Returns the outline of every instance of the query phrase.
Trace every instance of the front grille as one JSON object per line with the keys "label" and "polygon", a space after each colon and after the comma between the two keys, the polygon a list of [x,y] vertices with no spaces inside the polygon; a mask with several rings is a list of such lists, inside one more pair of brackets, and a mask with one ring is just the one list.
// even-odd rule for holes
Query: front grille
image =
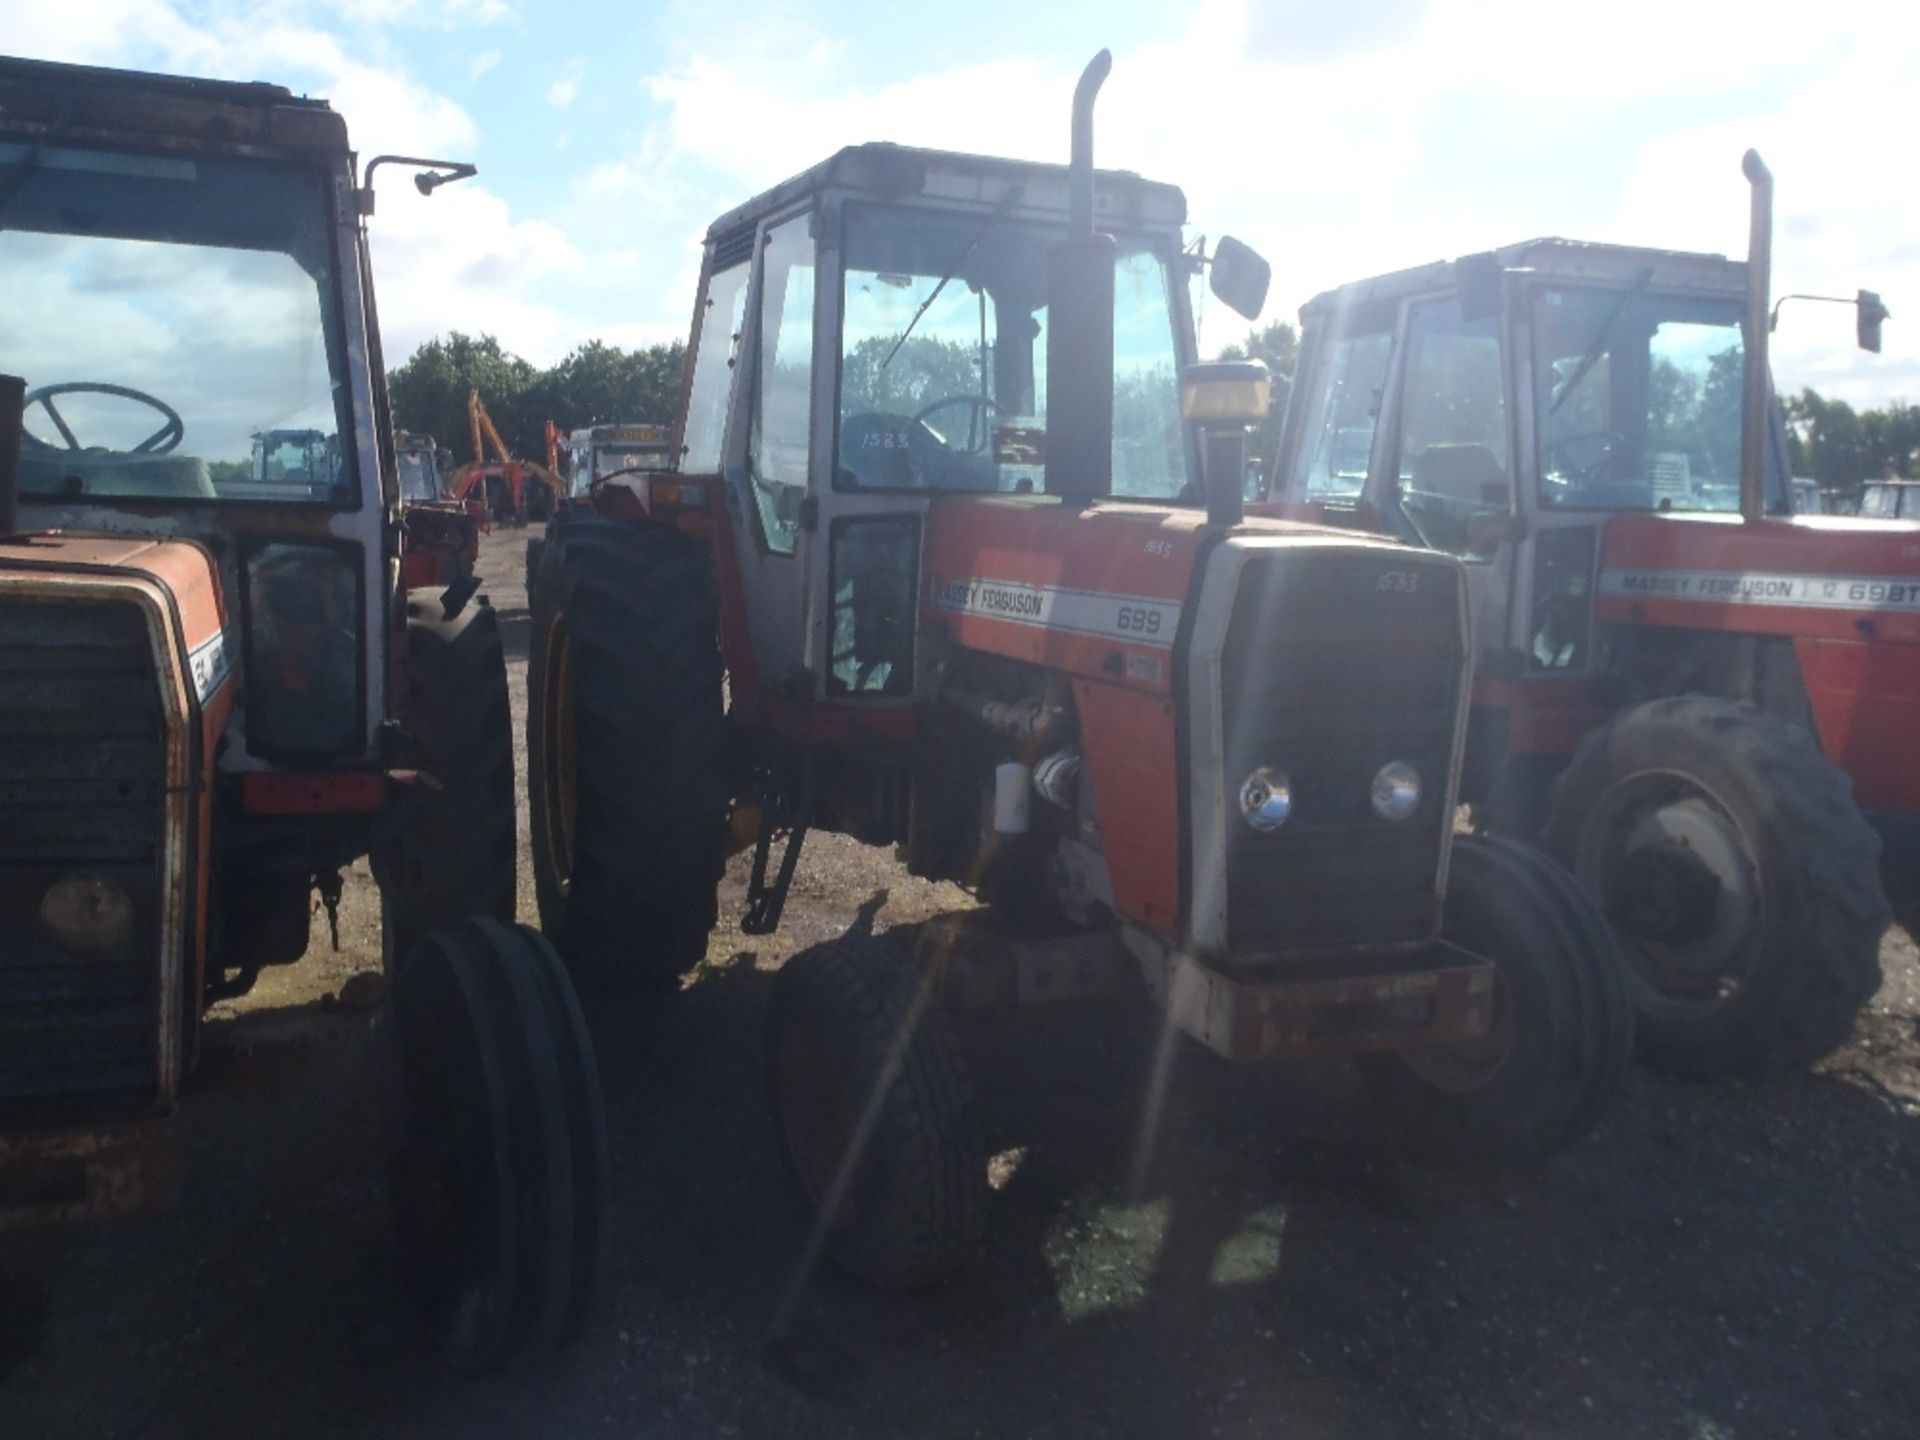
{"label": "front grille", "polygon": [[[0,600],[0,1111],[33,1110],[80,1098],[150,1099],[156,1088],[156,976],[166,764],[163,722],[151,644],[144,616],[131,602]],[[121,886],[134,901],[131,938],[105,956],[81,957],[64,952],[42,931],[39,908],[50,885],[70,875],[100,877]]]}
{"label": "front grille", "polygon": [[[1224,770],[1228,946],[1236,955],[1416,941],[1430,935],[1435,918],[1435,877],[1451,820],[1445,803],[1463,678],[1457,569],[1390,552],[1286,549],[1250,557],[1241,573],[1222,658],[1221,716]],[[1263,764],[1283,770],[1292,783],[1293,810],[1280,829],[1259,833],[1243,822],[1237,796],[1244,777]],[[1425,782],[1417,814],[1398,823],[1381,819],[1370,806],[1371,779],[1391,759],[1412,763]]]}

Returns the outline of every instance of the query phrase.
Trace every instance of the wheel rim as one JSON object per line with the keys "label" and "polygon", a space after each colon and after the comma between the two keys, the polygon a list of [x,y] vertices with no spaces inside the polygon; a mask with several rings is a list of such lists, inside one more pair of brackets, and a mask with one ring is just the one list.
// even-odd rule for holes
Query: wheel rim
{"label": "wheel rim", "polygon": [[[852,1085],[823,1033],[805,1017],[797,1017],[787,1025],[776,1050],[774,1071],[778,1108],[787,1147],[802,1187],[816,1212],[824,1214],[858,1123]],[[856,1216],[856,1198],[850,1186],[828,1222],[835,1233],[845,1230]]]}
{"label": "wheel rim", "polygon": [[1650,1013],[1673,1016],[1696,1015],[1726,1005],[1750,980],[1764,932],[1764,896],[1755,849],[1726,804],[1693,777],[1670,771],[1647,771],[1624,778],[1600,796],[1581,833],[1574,869],[1582,886],[1599,900],[1624,949],[1639,1004]]}
{"label": "wheel rim", "polygon": [[544,700],[546,745],[543,759],[542,796],[553,877],[562,894],[567,893],[572,880],[578,817],[578,745],[572,650],[564,616],[556,614],[549,620],[546,644],[548,678]]}
{"label": "wheel rim", "polygon": [[1492,1083],[1504,1068],[1513,1049],[1516,1029],[1512,987],[1495,961],[1488,1030],[1484,1036],[1458,1044],[1407,1051],[1402,1058],[1412,1072],[1431,1087],[1451,1093],[1475,1092]]}

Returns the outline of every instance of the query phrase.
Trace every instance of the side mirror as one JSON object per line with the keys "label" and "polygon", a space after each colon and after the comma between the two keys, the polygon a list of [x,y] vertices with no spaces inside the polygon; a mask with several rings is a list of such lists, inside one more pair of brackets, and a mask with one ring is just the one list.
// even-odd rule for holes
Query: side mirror
{"label": "side mirror", "polygon": [[1857,340],[1860,348],[1872,353],[1880,353],[1882,348],[1882,325],[1890,316],[1890,312],[1877,293],[1862,289],[1857,294]]}
{"label": "side mirror", "polygon": [[1256,320],[1264,307],[1271,279],[1271,266],[1267,260],[1250,247],[1228,235],[1218,241],[1211,263],[1210,287],[1217,298],[1249,321]]}

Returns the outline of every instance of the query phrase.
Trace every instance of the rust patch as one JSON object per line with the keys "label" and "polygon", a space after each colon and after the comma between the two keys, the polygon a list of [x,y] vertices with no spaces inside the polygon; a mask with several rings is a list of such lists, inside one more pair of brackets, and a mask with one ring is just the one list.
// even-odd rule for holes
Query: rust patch
{"label": "rust patch", "polygon": [[91,1222],[136,1214],[170,1204],[175,1190],[175,1139],[171,1119],[161,1119],[60,1131],[31,1131],[0,1135],[0,1232],[58,1223]]}

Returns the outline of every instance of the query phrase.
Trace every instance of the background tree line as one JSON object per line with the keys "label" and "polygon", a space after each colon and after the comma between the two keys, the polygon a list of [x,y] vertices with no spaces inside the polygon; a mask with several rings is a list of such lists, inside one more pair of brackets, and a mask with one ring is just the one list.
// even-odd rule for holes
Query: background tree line
{"label": "background tree line", "polygon": [[456,331],[428,342],[388,377],[397,428],[431,435],[463,462],[472,459],[467,412],[468,393],[477,388],[497,428],[517,458],[545,461],[544,424],[549,418],[564,431],[596,423],[672,423],[678,403],[686,348],[680,342],[628,350],[593,339],[544,370],[504,349],[493,335],[471,336]]}
{"label": "background tree line", "polygon": [[[493,335],[470,336],[457,331],[429,342],[389,376],[396,421],[401,429],[432,434],[463,461],[470,459],[466,407],[469,390],[478,389],[500,431],[517,456],[536,460],[544,457],[543,424],[549,418],[565,430],[601,422],[671,423],[678,404],[686,348],[680,341],[628,350],[595,340],[582,345],[545,370],[504,349]],[[1860,410],[1808,388],[1785,399],[1794,474],[1813,477],[1825,488],[1852,492],[1891,465],[1902,477],[1920,474],[1920,405],[1900,403]],[[1254,453],[1273,454],[1298,358],[1298,335],[1291,323],[1272,322],[1222,350],[1221,359],[1263,359],[1274,375],[1273,406]],[[855,355],[848,367],[848,386],[884,390],[876,356]],[[952,364],[954,394],[972,389],[974,366]]]}

